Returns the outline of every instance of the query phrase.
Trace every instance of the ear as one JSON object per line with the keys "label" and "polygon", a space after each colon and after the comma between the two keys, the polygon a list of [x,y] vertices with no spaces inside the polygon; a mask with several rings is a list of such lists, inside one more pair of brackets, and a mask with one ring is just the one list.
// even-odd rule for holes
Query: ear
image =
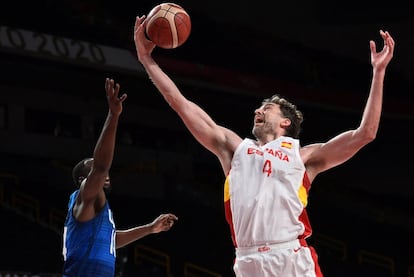
{"label": "ear", "polygon": [[281,127],[286,128],[291,125],[291,120],[287,118],[284,118],[281,123]]}

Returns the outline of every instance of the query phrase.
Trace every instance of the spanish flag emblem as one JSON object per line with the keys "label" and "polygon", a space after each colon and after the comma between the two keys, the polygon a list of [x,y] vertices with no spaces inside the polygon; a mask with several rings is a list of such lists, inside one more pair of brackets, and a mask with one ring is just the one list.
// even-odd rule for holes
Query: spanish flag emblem
{"label": "spanish flag emblem", "polygon": [[281,147],[282,147],[290,149],[292,148],[292,143],[290,142],[282,141],[281,143]]}

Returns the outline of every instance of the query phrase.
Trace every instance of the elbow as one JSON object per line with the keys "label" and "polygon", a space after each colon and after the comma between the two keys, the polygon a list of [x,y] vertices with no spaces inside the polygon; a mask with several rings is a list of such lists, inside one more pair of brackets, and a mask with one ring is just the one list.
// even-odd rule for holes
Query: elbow
{"label": "elbow", "polygon": [[373,136],[369,136],[365,137],[364,145],[365,143],[365,145],[370,143],[374,141],[376,137],[374,134]]}
{"label": "elbow", "polygon": [[363,140],[365,143],[366,144],[370,143],[376,139],[377,135],[377,129],[373,130],[375,129],[368,129],[370,130],[366,130],[363,134]]}
{"label": "elbow", "polygon": [[360,144],[365,145],[370,143],[376,139],[377,133],[378,128],[358,128],[354,134],[356,137],[359,142],[360,140]]}

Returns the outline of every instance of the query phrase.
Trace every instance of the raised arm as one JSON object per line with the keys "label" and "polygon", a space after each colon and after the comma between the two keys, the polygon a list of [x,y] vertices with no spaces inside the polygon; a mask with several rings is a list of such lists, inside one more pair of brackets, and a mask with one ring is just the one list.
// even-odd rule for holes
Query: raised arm
{"label": "raised arm", "polygon": [[116,133],[119,117],[122,111],[122,104],[128,95],[125,94],[118,98],[120,88],[119,84],[114,85],[114,80],[106,78],[105,85],[106,95],[109,107],[108,113],[102,130],[94,149],[92,165],[90,173],[83,181],[80,187],[80,193],[75,206],[75,216],[80,220],[86,220],[91,218],[95,215],[96,207],[101,208],[105,203],[106,199],[103,188],[106,180],[109,174],[109,170],[112,164],[115,145]]}
{"label": "raised arm", "polygon": [[145,15],[136,19],[134,31],[134,37],[138,58],[142,64],[153,83],[173,110],[178,114],[188,129],[199,143],[212,152],[219,158],[223,166],[223,170],[227,173],[230,166],[231,157],[235,149],[241,140],[235,133],[216,124],[208,114],[197,105],[184,97],[174,82],[165,74],[154,60],[151,55],[155,45],[145,37]]}
{"label": "raised arm", "polygon": [[393,56],[395,42],[389,33],[381,30],[380,34],[384,42],[382,50],[377,52],[375,41],[370,40],[372,72],[372,78],[370,92],[365,106],[360,124],[356,129],[347,131],[342,133],[323,144],[316,144],[307,146],[302,149],[302,155],[307,168],[308,175],[312,179],[319,173],[326,170],[343,163],[353,156],[363,147],[375,139],[379,126],[382,108],[383,96],[383,85],[386,69]]}

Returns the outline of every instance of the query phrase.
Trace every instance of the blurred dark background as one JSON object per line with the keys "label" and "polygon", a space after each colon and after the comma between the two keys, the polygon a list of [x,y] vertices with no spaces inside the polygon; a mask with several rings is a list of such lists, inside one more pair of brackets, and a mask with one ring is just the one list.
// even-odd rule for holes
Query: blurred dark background
{"label": "blurred dark background", "polygon": [[[119,251],[117,276],[231,276],[234,254],[229,231],[224,219],[222,186],[224,179],[219,163],[214,156],[195,141],[156,90],[136,59],[132,34],[136,15],[147,14],[159,1],[42,1],[12,1],[0,10],[0,154],[0,218],[2,222],[0,274],[59,276],[62,265],[61,238],[68,197],[72,190],[71,169],[80,159],[91,155],[107,111],[104,88],[105,77],[114,78],[128,95],[119,127],[116,153],[111,173],[114,187],[109,199],[119,229],[150,222],[160,213],[173,211],[180,219],[169,232],[147,237]],[[413,150],[410,146],[414,135],[412,56],[414,16],[407,3],[372,4],[365,6],[355,0],[336,2],[322,0],[279,2],[244,1],[176,1],[185,8],[192,18],[192,34],[185,44],[173,50],[155,49],[153,55],[160,65],[176,82],[186,96],[204,108],[217,122],[238,132],[242,137],[250,136],[254,110],[263,98],[278,92],[296,103],[305,114],[301,144],[324,141],[340,132],[358,126],[368,93],[371,77],[369,40],[374,40],[382,48],[379,29],[390,31],[396,41],[395,56],[388,68],[385,84],[383,115],[377,139],[346,163],[321,175],[315,180],[310,194],[308,210],[314,233],[309,242],[317,249],[322,269],[326,276],[414,276],[413,234],[414,230],[413,208],[414,186],[411,175]]]}

